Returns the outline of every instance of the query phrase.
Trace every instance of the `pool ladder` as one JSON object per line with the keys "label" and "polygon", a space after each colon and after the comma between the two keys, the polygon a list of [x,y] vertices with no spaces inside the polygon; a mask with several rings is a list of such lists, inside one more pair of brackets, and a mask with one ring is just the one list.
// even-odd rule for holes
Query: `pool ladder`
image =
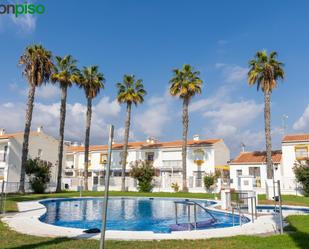
{"label": "pool ladder", "polygon": [[181,204],[187,206],[188,214],[188,230],[191,230],[191,206],[193,206],[194,214],[194,228],[196,231],[197,227],[197,217],[196,213],[197,207],[199,207],[205,211],[212,219],[215,223],[217,220],[212,213],[210,213],[208,209],[203,206],[195,201],[186,200],[184,201],[175,201],[175,213],[176,225],[178,225],[178,204]]}

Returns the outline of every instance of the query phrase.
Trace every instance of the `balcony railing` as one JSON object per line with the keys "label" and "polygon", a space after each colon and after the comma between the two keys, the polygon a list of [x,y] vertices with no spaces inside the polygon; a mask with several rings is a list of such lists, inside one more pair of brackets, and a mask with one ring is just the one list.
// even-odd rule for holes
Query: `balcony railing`
{"label": "balcony railing", "polygon": [[163,166],[162,164],[161,170],[182,170],[182,161],[180,160],[165,160],[167,161],[163,161]]}

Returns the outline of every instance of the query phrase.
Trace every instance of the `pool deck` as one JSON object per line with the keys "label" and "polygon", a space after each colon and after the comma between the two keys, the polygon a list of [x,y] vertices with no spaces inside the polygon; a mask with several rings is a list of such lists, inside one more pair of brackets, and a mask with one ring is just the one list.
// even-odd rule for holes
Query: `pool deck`
{"label": "pool deck", "polygon": [[[239,235],[249,235],[258,234],[275,233],[276,224],[273,215],[260,215],[257,220],[254,220],[254,223],[250,222],[239,226],[224,228],[207,229],[205,230],[181,231],[169,233],[156,233],[145,231],[118,231],[108,230],[106,233],[106,238],[113,240],[158,240],[169,239],[167,240],[176,239],[201,239],[223,237],[227,237]],[[99,239],[101,234],[87,234],[83,233],[83,229],[72,228],[56,226],[41,222],[39,219],[46,211],[45,206],[39,203],[41,201],[30,201],[28,202],[19,202],[18,205],[19,212],[16,214],[8,214],[1,220],[10,226],[9,227],[18,232],[25,234],[46,237],[58,237],[81,238],[88,238]],[[251,219],[248,215],[247,217]]]}

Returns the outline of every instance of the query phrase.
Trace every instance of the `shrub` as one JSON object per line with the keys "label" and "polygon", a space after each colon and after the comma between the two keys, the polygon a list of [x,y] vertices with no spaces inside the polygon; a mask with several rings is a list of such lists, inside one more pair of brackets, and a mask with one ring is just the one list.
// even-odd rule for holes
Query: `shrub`
{"label": "shrub", "polygon": [[150,161],[143,161],[139,160],[131,164],[131,169],[130,173],[132,177],[138,180],[138,190],[141,192],[151,192],[153,188],[152,180],[155,175],[155,169]]}
{"label": "shrub", "polygon": [[47,185],[50,181],[51,175],[50,173],[50,169],[52,165],[50,162],[44,161],[38,158],[34,158],[36,159],[29,159],[27,160],[26,169],[26,173],[29,177],[30,181],[30,185],[32,189],[35,193],[44,193],[46,189]]}
{"label": "shrub", "polygon": [[308,197],[309,195],[309,160],[308,160],[304,162],[300,162],[296,163],[293,169],[297,180],[303,187],[304,195]]}
{"label": "shrub", "polygon": [[212,186],[214,185],[217,178],[216,175],[215,175],[211,173],[209,174],[207,174],[205,175],[203,181],[204,179],[204,184],[207,191],[210,191]]}
{"label": "shrub", "polygon": [[171,187],[174,191],[174,192],[178,192],[180,188],[181,187],[177,184],[179,183],[173,183],[172,182]]}

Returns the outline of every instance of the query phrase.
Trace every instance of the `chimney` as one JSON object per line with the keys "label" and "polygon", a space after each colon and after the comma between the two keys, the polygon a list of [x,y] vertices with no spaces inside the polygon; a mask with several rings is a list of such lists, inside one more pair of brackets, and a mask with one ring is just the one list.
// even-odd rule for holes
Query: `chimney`
{"label": "chimney", "polygon": [[78,142],[74,142],[72,146],[75,147],[79,146],[78,145]]}
{"label": "chimney", "polygon": [[0,128],[0,135],[4,135],[5,133],[6,132],[4,128]]}
{"label": "chimney", "polygon": [[146,140],[147,143],[154,144],[156,143],[156,139],[153,137],[148,137]]}
{"label": "chimney", "polygon": [[37,129],[38,134],[39,133],[43,132],[43,126],[39,126]]}
{"label": "chimney", "polygon": [[200,140],[200,136],[197,134],[195,135],[193,135],[193,140],[195,141],[199,141]]}
{"label": "chimney", "polygon": [[246,147],[244,143],[242,141],[241,144],[242,152],[245,152],[245,147]]}

